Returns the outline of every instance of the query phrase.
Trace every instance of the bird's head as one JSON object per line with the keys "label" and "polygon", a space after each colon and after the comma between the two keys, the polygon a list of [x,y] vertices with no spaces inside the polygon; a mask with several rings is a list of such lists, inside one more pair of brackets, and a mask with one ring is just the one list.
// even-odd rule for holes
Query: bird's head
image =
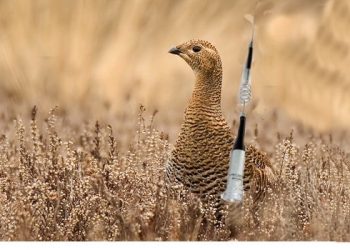
{"label": "bird's head", "polygon": [[210,73],[215,69],[221,68],[221,62],[220,57],[216,48],[210,43],[206,41],[197,39],[195,40],[191,40],[175,47],[168,51],[173,54],[178,55],[187,62],[187,63],[197,75],[199,73],[205,74]]}

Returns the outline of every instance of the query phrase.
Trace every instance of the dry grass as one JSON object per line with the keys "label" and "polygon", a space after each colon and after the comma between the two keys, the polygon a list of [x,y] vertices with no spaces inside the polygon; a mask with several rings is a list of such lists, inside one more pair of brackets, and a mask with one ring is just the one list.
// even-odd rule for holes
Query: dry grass
{"label": "dry grass", "polygon": [[[217,1],[199,0],[188,1],[138,0],[125,1],[113,0],[44,1],[3,0],[0,4],[0,87],[1,106],[14,109],[16,113],[27,110],[29,106],[40,105],[42,110],[48,112],[51,107],[58,105],[64,110],[79,114],[81,110],[97,110],[89,115],[94,119],[104,119],[107,115],[103,112],[108,106],[113,113],[134,109],[141,103],[152,109],[158,109],[160,126],[170,132],[171,140],[176,136],[186,102],[192,88],[193,74],[185,64],[167,53],[170,47],[193,38],[207,39],[217,46],[222,58],[224,69],[223,107],[228,118],[233,119],[232,108],[236,103],[235,96],[250,34],[250,27],[244,18],[245,14],[254,12],[256,0]],[[259,101],[259,114],[263,116],[276,106],[292,117],[320,131],[328,131],[332,129],[346,129],[350,126],[349,105],[349,94],[350,78],[348,72],[350,40],[347,32],[350,14],[350,6],[347,0],[332,1],[328,0],[261,0],[256,10],[256,45],[253,83],[254,99]]]}
{"label": "dry grass", "polygon": [[[211,212],[191,194],[180,188],[174,199],[167,194],[163,178],[164,166],[179,129],[184,109],[192,88],[193,74],[185,64],[167,53],[172,45],[194,38],[202,38],[213,42],[220,51],[224,67],[223,110],[236,133],[238,110],[231,111],[236,105],[235,95],[251,29],[242,16],[254,12],[255,0],[220,1],[199,0],[185,1],[142,0],[119,1],[105,0],[49,1],[2,0],[0,6],[0,240],[300,240],[326,240],[349,241],[350,126],[350,75],[348,69],[350,57],[350,38],[348,30],[350,7],[348,0],[284,0],[261,0],[256,12],[257,29],[253,85],[254,102],[248,112],[247,143],[252,143],[267,152],[272,159],[277,178],[258,212],[253,214],[248,193],[241,209],[234,209],[229,216],[234,234],[226,227],[217,228],[207,222]],[[147,111],[138,108],[140,103],[146,104]],[[35,104],[40,108],[30,110]]]}
{"label": "dry grass", "polygon": [[[164,182],[164,166],[169,154],[169,144],[166,134],[158,131],[154,125],[155,114],[146,120],[142,105],[139,112],[137,129],[133,133],[134,139],[126,151],[119,149],[118,135],[113,132],[113,126],[97,122],[76,128],[64,124],[65,116],[56,116],[57,109],[53,109],[46,119],[38,119],[37,108],[33,108],[29,121],[18,118],[1,137],[0,152],[0,240],[227,240],[231,239],[246,240],[327,240],[350,241],[350,219],[349,215],[350,191],[348,184],[350,180],[350,155],[332,143],[316,137],[303,146],[296,145],[293,132],[285,138],[276,134],[274,140],[275,149],[271,153],[277,178],[270,190],[266,200],[260,204],[258,212],[252,212],[250,195],[246,193],[246,198],[241,211],[243,220],[235,222],[232,218],[231,223],[235,224],[235,234],[231,236],[229,228],[224,227],[217,228],[206,222],[208,211],[194,196],[180,188],[176,196],[171,198],[168,194]],[[259,135],[259,127],[252,131],[248,131],[252,142],[263,148],[265,139]],[[235,218],[234,213],[227,215]],[[274,126],[270,119],[269,126]]]}

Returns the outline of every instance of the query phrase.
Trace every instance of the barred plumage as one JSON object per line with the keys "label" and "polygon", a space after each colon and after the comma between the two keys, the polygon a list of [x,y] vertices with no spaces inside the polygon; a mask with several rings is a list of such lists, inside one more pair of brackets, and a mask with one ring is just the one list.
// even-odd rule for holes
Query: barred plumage
{"label": "barred plumage", "polygon": [[[192,192],[199,195],[202,201],[207,202],[213,198],[215,207],[219,208],[223,203],[219,196],[225,189],[229,163],[230,153],[234,142],[234,138],[221,110],[221,101],[222,67],[220,57],[216,48],[207,41],[199,40],[192,40],[170,50],[169,52],[178,55],[186,61],[194,71],[196,78],[194,89],[191,99],[185,113],[184,121],[179,135],[166,168],[166,177],[169,186],[179,182]],[[244,176],[244,190],[253,189],[253,199],[255,202],[261,199],[269,181],[267,172],[271,165],[269,161],[265,155],[252,146],[248,146],[246,150],[246,156]]]}

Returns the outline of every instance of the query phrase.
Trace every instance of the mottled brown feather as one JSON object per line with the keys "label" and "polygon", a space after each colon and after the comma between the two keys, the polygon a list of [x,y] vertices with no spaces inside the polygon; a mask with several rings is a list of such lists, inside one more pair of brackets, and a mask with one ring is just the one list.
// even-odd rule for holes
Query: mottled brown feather
{"label": "mottled brown feather", "polygon": [[[200,40],[192,40],[176,47],[182,53],[178,54],[190,65],[194,72],[196,77],[193,93],[187,108],[185,112],[184,121],[181,127],[181,131],[179,135],[166,168],[167,182],[169,186],[180,183],[193,193],[198,194],[202,201],[207,202],[214,199],[216,206],[220,207],[223,203],[219,196],[225,189],[229,163],[230,154],[234,141],[231,131],[222,113],[221,106],[222,64],[217,50],[213,45],[206,41]],[[272,167],[270,162],[266,156],[251,145],[246,148],[246,155],[244,177],[244,189],[248,190],[253,188],[253,198],[255,202],[262,199],[264,193],[269,181],[268,175],[265,170]],[[193,51],[193,46],[200,46],[201,50],[198,52]]]}

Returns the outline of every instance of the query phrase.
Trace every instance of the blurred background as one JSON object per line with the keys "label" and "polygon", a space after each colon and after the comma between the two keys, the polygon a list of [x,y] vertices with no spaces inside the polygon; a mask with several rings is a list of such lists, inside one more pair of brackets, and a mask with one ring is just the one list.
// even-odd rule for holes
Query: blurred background
{"label": "blurred background", "polygon": [[222,102],[225,115],[231,124],[237,117],[238,111],[236,94],[251,32],[250,24],[243,18],[247,14],[253,14],[256,20],[255,59],[253,70],[253,94],[254,106],[250,116],[254,116],[257,122],[272,119],[277,115],[281,119],[280,126],[288,130],[296,124],[303,129],[322,133],[350,131],[350,58],[349,54],[350,44],[350,1],[346,0],[225,0],[219,1],[197,0],[186,1],[160,0],[78,0],[74,1],[68,0],[0,0],[0,107],[2,117],[14,117],[21,113],[27,113],[36,104],[41,112],[46,112],[58,104],[62,113],[67,114],[69,122],[79,124],[86,119],[103,119],[127,130],[129,117],[136,117],[140,103],[151,113],[158,111],[156,121],[159,127],[170,135],[170,141],[174,141],[179,130],[185,108],[193,87],[194,77],[189,67],[179,58],[167,53],[171,47],[193,38],[205,39],[213,43],[220,52],[224,69],[223,98]]}

